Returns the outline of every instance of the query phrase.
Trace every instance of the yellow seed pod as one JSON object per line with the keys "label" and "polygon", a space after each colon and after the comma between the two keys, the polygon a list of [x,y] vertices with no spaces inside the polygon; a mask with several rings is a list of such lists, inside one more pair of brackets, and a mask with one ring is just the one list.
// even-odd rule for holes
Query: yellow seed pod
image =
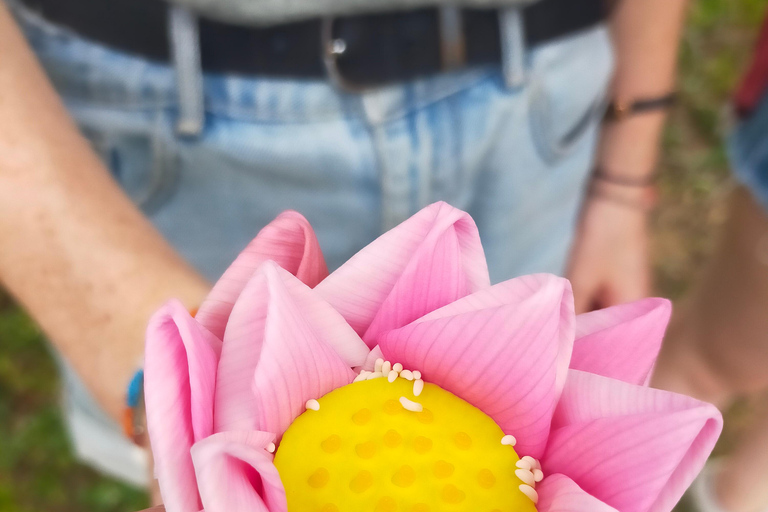
{"label": "yellow seed pod", "polygon": [[[518,456],[513,447],[500,443],[504,434],[492,419],[473,406],[440,387],[427,383],[419,397],[413,396],[413,382],[401,378],[390,384],[385,377],[357,382],[340,388],[319,399],[320,410],[308,410],[293,422],[284,435],[274,459],[286,490],[289,512],[464,512],[468,511],[535,512],[535,504],[518,489],[522,482],[515,473]],[[401,396],[424,406],[420,412],[405,409],[399,400]]]}

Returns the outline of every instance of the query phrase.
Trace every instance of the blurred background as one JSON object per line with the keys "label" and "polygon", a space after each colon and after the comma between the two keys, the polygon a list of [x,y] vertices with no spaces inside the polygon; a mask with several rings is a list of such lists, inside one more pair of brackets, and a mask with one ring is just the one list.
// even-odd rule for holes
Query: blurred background
{"label": "blurred background", "polygon": [[[661,201],[653,220],[653,261],[658,295],[677,299],[685,293],[697,271],[706,260],[713,246],[713,234],[725,215],[724,200],[732,185],[722,141],[727,125],[725,105],[748,60],[766,5],[764,0],[695,0],[692,5],[681,50],[680,101],[673,111],[664,136],[660,183]],[[61,416],[56,368],[38,328],[0,288],[0,512],[48,511],[53,512],[78,511],[111,512],[140,510],[148,504],[143,492],[103,477],[77,462],[70,449]],[[739,434],[740,415],[748,416],[749,405],[742,405],[733,413],[721,442],[721,451]]]}

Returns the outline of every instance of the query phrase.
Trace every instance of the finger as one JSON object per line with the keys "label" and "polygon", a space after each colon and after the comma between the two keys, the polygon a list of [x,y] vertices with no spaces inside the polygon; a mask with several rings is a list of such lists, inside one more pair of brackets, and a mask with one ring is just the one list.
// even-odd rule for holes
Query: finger
{"label": "finger", "polygon": [[638,300],[649,297],[652,292],[652,279],[649,271],[648,272],[639,271],[631,276],[626,276],[627,280],[623,287],[619,292],[620,299],[623,303]]}
{"label": "finger", "polygon": [[592,283],[588,283],[580,279],[576,279],[571,281],[574,297],[574,303],[575,313],[578,314],[584,313],[592,310],[597,299],[598,291],[598,286]]}
{"label": "finger", "polygon": [[579,296],[575,294],[574,299],[575,312],[577,315],[591,311],[599,307],[598,300],[595,293],[591,293],[587,294],[583,293]]}
{"label": "finger", "polygon": [[636,301],[650,296],[650,285],[639,279],[615,282],[606,287],[605,292],[602,296],[600,307],[604,308]]}
{"label": "finger", "polygon": [[570,281],[573,293],[575,313],[578,314],[590,311],[599,287],[599,278],[595,269],[583,264],[580,258],[572,256],[569,262],[564,276]]}

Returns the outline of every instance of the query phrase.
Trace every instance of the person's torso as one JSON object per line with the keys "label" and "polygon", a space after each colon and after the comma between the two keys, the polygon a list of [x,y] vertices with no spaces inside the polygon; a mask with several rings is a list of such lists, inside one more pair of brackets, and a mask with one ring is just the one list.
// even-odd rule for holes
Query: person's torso
{"label": "person's torso", "polygon": [[[235,23],[265,25],[316,17],[393,11],[448,4],[450,0],[169,0],[173,3],[189,7],[205,16]],[[530,4],[540,0],[451,0],[449,4],[467,7],[484,8]]]}

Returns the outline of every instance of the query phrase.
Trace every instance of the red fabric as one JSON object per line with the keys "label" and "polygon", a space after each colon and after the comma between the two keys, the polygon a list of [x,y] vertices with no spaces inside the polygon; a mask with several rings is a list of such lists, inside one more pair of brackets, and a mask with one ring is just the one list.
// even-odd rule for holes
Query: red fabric
{"label": "red fabric", "polygon": [[743,78],[734,98],[735,107],[740,116],[746,116],[756,109],[763,95],[768,88],[768,15],[764,20],[763,24],[756,48],[752,63]]}

